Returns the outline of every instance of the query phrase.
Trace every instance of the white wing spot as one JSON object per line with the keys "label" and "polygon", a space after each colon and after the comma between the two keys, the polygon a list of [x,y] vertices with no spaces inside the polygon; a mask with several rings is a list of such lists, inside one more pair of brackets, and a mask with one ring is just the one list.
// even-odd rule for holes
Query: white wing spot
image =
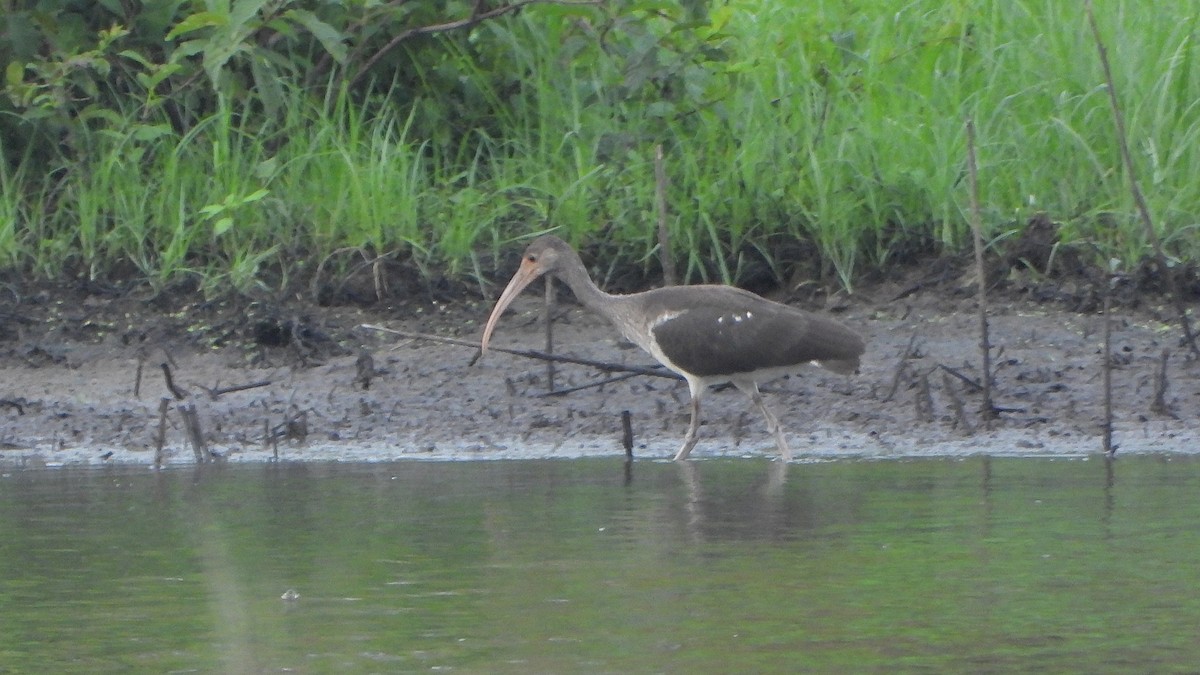
{"label": "white wing spot", "polygon": [[749,311],[747,311],[745,317],[748,320],[752,318],[752,313]]}
{"label": "white wing spot", "polygon": [[719,325],[724,323],[724,316],[720,316],[717,318],[717,322]]}
{"label": "white wing spot", "polygon": [[743,319],[742,315],[737,314],[733,314],[732,317],[735,323],[740,323]]}

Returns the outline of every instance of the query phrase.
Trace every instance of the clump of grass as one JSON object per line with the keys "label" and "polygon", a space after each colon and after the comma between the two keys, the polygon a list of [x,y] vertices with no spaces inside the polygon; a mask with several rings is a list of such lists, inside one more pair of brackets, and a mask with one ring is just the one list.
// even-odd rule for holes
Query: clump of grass
{"label": "clump of grass", "polygon": [[[648,13],[640,21],[596,13],[590,22],[548,6],[477,27],[489,40],[446,35],[444,67],[457,73],[458,98],[349,92],[332,82],[323,101],[284,87],[283,118],[267,120],[231,105],[182,134],[136,110],[107,117],[73,141],[88,149],[81,165],[63,166],[46,180],[13,163],[0,172],[0,263],[55,277],[66,271],[96,277],[134,271],[156,287],[197,277],[206,291],[245,290],[315,273],[317,263],[344,249],[406,260],[429,277],[445,276],[477,283],[483,293],[510,243],[551,226],[575,243],[600,245],[614,263],[656,269],[653,147],[664,144],[669,177],[669,226],[685,281],[741,281],[755,256],[783,278],[775,241],[803,242],[816,251],[826,281],[850,287],[865,269],[883,269],[912,241],[933,241],[952,251],[969,244],[962,119],[977,120],[984,233],[995,243],[1041,212],[1060,222],[1064,245],[1079,244],[1131,267],[1148,254],[1121,177],[1098,65],[1092,59],[1081,8],[1072,3],[878,0],[852,4],[727,0],[689,26]],[[1146,195],[1174,256],[1195,260],[1200,186],[1192,178],[1200,161],[1200,71],[1193,66],[1195,17],[1170,3],[1147,13],[1130,0],[1113,0],[1099,19],[1113,36],[1114,62]],[[473,128],[452,128],[463,105],[493,111]]]}

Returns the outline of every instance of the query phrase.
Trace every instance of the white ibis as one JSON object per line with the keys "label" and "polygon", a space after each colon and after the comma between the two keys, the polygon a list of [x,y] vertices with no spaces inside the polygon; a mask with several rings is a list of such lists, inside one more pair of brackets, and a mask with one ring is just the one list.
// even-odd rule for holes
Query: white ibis
{"label": "white ibis", "polygon": [[577,253],[560,238],[546,234],[529,243],[519,268],[501,295],[486,323],[481,345],[484,354],[498,320],[517,295],[540,275],[548,274],[563,280],[583,305],[608,319],[623,335],[687,381],[691,396],[691,422],[675,460],[686,459],[698,440],[700,400],[708,385],[730,382],[747,394],[764,416],[785,462],[792,457],[778,421],[763,400],[757,384],[793,372],[809,362],[846,375],[857,370],[865,343],[858,334],[837,321],[765,299],[744,290],[722,285],[673,286],[625,295],[606,294],[593,283]]}

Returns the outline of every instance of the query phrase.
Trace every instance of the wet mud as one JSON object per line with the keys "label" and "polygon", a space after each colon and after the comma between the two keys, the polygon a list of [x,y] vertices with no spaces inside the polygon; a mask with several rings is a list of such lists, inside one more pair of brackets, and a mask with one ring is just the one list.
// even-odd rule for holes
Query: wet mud
{"label": "wet mud", "polygon": [[[547,363],[497,352],[471,365],[474,349],[369,330],[363,324],[477,341],[490,306],[468,301],[453,305],[406,305],[368,310],[307,308],[307,317],[268,322],[237,315],[220,319],[229,339],[190,338],[177,314],[171,329],[157,329],[163,315],[153,308],[60,306],[57,322],[16,309],[1,313],[7,324],[0,332],[0,464],[13,467],[119,463],[153,465],[160,450],[163,464],[196,463],[183,410],[192,405],[202,441],[215,461],[384,461],[399,459],[495,459],[624,455],[622,413],[629,411],[635,458],[668,459],[680,443],[688,421],[688,391],[682,382],[642,375],[598,384],[615,376],[582,366],[555,365],[555,395],[549,395]],[[891,458],[985,454],[1075,456],[1101,452],[1103,318],[1024,297],[993,302],[990,321],[995,372],[993,399],[1002,412],[987,428],[980,414],[978,318],[972,298],[938,289],[898,295],[895,288],[878,288],[810,310],[830,311],[868,338],[860,374],[846,377],[814,368],[764,386],[767,402],[783,423],[797,461],[846,457]],[[1115,437],[1119,453],[1188,453],[1200,450],[1200,365],[1186,359],[1167,308],[1116,309],[1112,336]],[[705,397],[700,441],[692,457],[776,455],[765,424],[743,394],[731,388]],[[556,352],[618,364],[653,365],[652,358],[620,340],[614,330],[567,299],[555,322]],[[540,293],[527,293],[500,323],[494,346],[539,350],[543,345]],[[1167,352],[1165,396],[1158,396],[1164,348]],[[172,376],[174,391],[166,382],[164,362]]]}

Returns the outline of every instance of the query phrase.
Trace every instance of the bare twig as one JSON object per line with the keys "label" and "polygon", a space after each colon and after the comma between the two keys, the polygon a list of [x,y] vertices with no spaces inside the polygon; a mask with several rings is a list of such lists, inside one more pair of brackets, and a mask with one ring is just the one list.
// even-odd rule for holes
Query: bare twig
{"label": "bare twig", "polygon": [[136,399],[140,399],[140,389],[143,373],[145,361],[145,354],[139,351],[139,352],[135,375],[134,398]]}
{"label": "bare twig", "polygon": [[[562,363],[568,363],[596,368],[605,372],[618,372],[633,373],[683,381],[682,376],[657,366],[633,366],[560,355],[546,354],[531,350],[517,350],[491,346],[490,350],[517,356],[541,360],[552,360]],[[479,343],[460,339],[397,330],[371,324],[361,324],[362,328],[385,332],[405,338],[425,340],[479,349]],[[469,363],[473,364],[479,358],[477,353]]]}
{"label": "bare twig", "polygon": [[194,385],[204,390],[211,400],[215,400],[225,394],[268,386],[273,382],[269,380],[261,380],[255,382],[225,387],[216,387],[210,388],[203,385]]}
{"label": "bare twig", "polygon": [[609,384],[626,380],[641,375],[641,373],[632,373],[626,373],[595,382],[575,386],[565,389],[558,389],[541,394],[540,397],[555,397],[562,396],[591,388],[600,387]]}
{"label": "bare twig", "polygon": [[1168,349],[1163,349],[1160,359],[1160,366],[1156,374],[1155,396],[1150,410],[1155,414],[1170,417],[1174,419],[1178,419],[1178,417],[1166,401],[1166,395],[1168,387],[1168,382],[1167,371],[1170,352]]}
{"label": "bare twig", "polygon": [[377,371],[374,366],[374,361],[370,352],[363,350],[356,360],[356,373],[355,382],[359,383],[364,391],[369,390],[373,378]]}
{"label": "bare twig", "polygon": [[943,384],[943,388],[950,400],[951,406],[955,415],[954,427],[959,428],[965,435],[969,435],[973,434],[975,430],[966,413],[964,404],[962,398],[951,377],[947,371],[943,370],[942,374]]}
{"label": "bare twig", "polygon": [[161,469],[164,459],[164,450],[166,434],[167,418],[167,414],[170,403],[170,399],[161,397],[159,407],[159,423],[155,443],[156,447],[154,465],[155,469]]}
{"label": "bare twig", "polygon": [[992,374],[989,336],[986,269],[984,264],[981,208],[979,199],[978,188],[975,127],[972,118],[967,118],[966,123],[967,147],[967,162],[971,211],[971,226],[973,234],[975,262],[978,279],[978,296],[980,331],[980,347],[982,362],[982,391],[981,414],[986,428],[990,429],[995,413],[991,392],[991,378]]}
{"label": "bare twig", "polygon": [[973,390],[978,391],[984,388],[981,384],[961,373],[955,369],[940,363],[937,366],[944,371],[944,372],[954,376],[972,388]]}
{"label": "bare twig", "polygon": [[1161,241],[1156,232],[1147,203],[1140,188],[1127,140],[1127,133],[1122,112],[1119,103],[1106,49],[1095,18],[1092,0],[1085,0],[1084,4],[1090,27],[1094,37],[1107,86],[1113,117],[1118,146],[1130,185],[1130,189],[1147,237],[1155,251],[1156,261],[1178,314],[1184,341],[1194,357],[1200,357],[1200,347],[1192,330],[1186,307],[1179,292],[1174,269],[1169,265]]}
{"label": "bare twig", "polygon": [[163,372],[167,387],[176,400],[183,400],[188,396],[187,392],[178,388],[174,383],[170,366],[165,362],[160,365]]}
{"label": "bare twig", "polygon": [[[545,282],[544,309],[543,314],[545,337],[545,353],[554,354],[553,325],[553,314],[555,306],[555,286],[552,278],[546,277]],[[547,393],[553,393],[555,389],[555,379],[556,373],[554,360],[546,360]]]}
{"label": "bare twig", "polygon": [[1102,362],[1103,380],[1103,390],[1104,409],[1102,446],[1105,455],[1110,458],[1114,456],[1117,448],[1113,443],[1112,375],[1111,334],[1111,282],[1105,284],[1103,303],[1103,319],[1104,323],[1103,338],[1103,358]]}
{"label": "bare twig", "polygon": [[193,450],[197,463],[205,463],[212,457],[205,442],[196,407],[194,403],[186,403],[176,406],[184,423],[184,428]]}
{"label": "bare twig", "polygon": [[882,402],[888,402],[893,398],[898,389],[904,374],[909,371],[909,361],[905,359],[901,359],[898,363],[894,374],[890,388],[887,394],[883,397]]}
{"label": "bare twig", "polygon": [[633,443],[634,439],[631,421],[631,413],[627,410],[623,410],[621,416],[623,433],[622,440],[626,455],[627,461],[633,460]]}
{"label": "bare twig", "polygon": [[666,287],[676,285],[677,280],[668,222],[666,194],[667,188],[667,178],[664,163],[663,148],[661,143],[655,147],[655,171],[656,185],[655,198],[657,215],[659,252],[663,275],[663,282]]}
{"label": "bare twig", "polygon": [[927,422],[932,422],[935,416],[934,403],[928,378],[929,371],[920,374],[919,385],[919,390],[918,394],[914,400],[916,415],[919,420]]}

